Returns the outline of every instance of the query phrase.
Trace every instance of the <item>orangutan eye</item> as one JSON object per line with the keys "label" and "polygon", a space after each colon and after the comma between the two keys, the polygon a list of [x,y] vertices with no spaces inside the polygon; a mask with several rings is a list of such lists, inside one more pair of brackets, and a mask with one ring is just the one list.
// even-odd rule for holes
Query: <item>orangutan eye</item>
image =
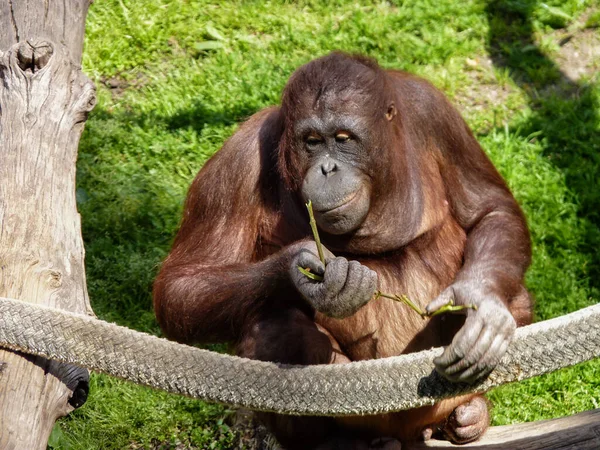
{"label": "orangutan eye", "polygon": [[317,145],[323,142],[323,138],[319,135],[315,133],[312,133],[307,136],[306,140],[306,144],[312,146]]}
{"label": "orangutan eye", "polygon": [[350,140],[351,138],[350,134],[347,132],[339,131],[341,132],[336,133],[335,138],[336,141],[339,142],[346,142]]}

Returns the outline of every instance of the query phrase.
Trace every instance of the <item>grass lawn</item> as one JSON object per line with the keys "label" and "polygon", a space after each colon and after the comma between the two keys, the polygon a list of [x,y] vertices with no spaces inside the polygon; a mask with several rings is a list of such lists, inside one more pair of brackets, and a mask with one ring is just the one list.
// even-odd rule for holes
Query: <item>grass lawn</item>
{"label": "grass lawn", "polygon": [[[244,119],[264,107],[278,102],[284,83],[297,66],[337,48],[376,57],[383,66],[404,69],[425,77],[445,91],[466,117],[477,137],[506,179],[526,213],[534,241],[534,261],[526,280],[537,300],[535,317],[540,321],[598,302],[600,286],[600,78],[600,7],[596,0],[505,0],[433,0],[373,2],[337,1],[210,2],[195,0],[106,0],[93,3],[88,18],[83,68],[98,86],[99,102],[88,121],[79,151],[77,200],[83,221],[89,293],[98,317],[150,333],[160,334],[151,309],[151,283],[176,231],[186,190],[197,171]],[[53,449],[235,448],[237,437],[227,424],[227,408],[158,392],[100,375],[93,375],[88,403],[56,425],[50,444]],[[494,425],[556,417],[598,407],[600,399],[600,360],[492,391]]]}

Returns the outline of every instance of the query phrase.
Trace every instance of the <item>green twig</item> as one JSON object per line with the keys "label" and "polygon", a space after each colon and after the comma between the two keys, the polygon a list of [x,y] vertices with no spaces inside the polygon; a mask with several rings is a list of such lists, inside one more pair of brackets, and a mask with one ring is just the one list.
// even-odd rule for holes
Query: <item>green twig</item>
{"label": "green twig", "polygon": [[[322,262],[325,267],[326,264],[323,249],[318,232],[316,222],[313,211],[312,206],[312,202],[309,200],[306,206],[309,216],[309,221],[313,234],[314,239],[316,243],[318,253],[320,261]],[[323,281],[324,277],[320,275],[313,273],[307,268],[305,268],[298,266],[299,271],[310,279],[316,281]]]}
{"label": "green twig", "polygon": [[430,318],[444,313],[461,311],[467,309],[477,310],[477,306],[473,304],[465,305],[454,305],[454,301],[451,299],[448,303],[432,313],[428,313],[422,310],[405,295],[392,295],[383,293],[380,291],[376,291],[374,299],[381,297],[404,303],[412,309],[423,318]]}
{"label": "green twig", "polygon": [[307,269],[303,268],[300,266],[298,266],[299,271],[307,277],[315,281],[323,281],[324,277],[320,275],[311,272]]}
{"label": "green twig", "polygon": [[326,265],[324,254],[317,228],[316,220],[315,220],[312,206],[312,202],[310,199],[306,205],[309,215],[309,221],[313,234],[316,244],[319,258],[323,265]]}
{"label": "green twig", "polygon": [[[384,293],[378,290],[375,294],[374,300],[380,297],[387,298],[407,305],[424,319],[430,317],[449,312],[455,312],[467,309],[472,309],[477,310],[476,305],[454,305],[452,298],[447,304],[430,314],[422,310],[404,294],[400,295],[393,295]],[[320,261],[326,265],[322,244],[318,233],[317,226],[312,207],[312,202],[309,200],[306,206],[309,216],[309,221],[317,248]],[[320,275],[310,272],[309,269],[298,266],[299,271],[310,279],[316,281],[323,281],[324,277]]]}
{"label": "green twig", "polygon": [[375,294],[374,300],[380,297],[388,298],[395,301],[404,303],[412,309],[418,314],[424,318],[428,315],[423,311],[413,302],[405,295],[392,295],[384,293],[378,290]]}
{"label": "green twig", "polygon": [[427,315],[430,317],[436,316],[444,313],[461,311],[466,309],[470,309],[477,310],[477,306],[473,304],[463,305],[454,305],[454,302],[451,298],[448,303],[432,313]]}

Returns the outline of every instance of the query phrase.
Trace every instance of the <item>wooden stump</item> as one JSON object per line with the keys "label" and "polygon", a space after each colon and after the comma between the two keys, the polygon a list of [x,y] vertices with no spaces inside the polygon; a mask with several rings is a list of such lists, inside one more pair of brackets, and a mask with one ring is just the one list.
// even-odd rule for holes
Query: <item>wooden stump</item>
{"label": "wooden stump", "polygon": [[[84,253],[79,216],[76,209],[75,192],[75,166],[78,144],[88,112],[95,106],[95,87],[80,70],[85,21],[90,0],[67,0],[63,2],[50,2],[46,0],[0,0],[0,149],[0,296],[16,298],[92,315],[85,282]],[[85,370],[35,357],[0,350],[0,449],[45,449],[48,438],[56,420],[84,402],[87,395],[88,374]]]}

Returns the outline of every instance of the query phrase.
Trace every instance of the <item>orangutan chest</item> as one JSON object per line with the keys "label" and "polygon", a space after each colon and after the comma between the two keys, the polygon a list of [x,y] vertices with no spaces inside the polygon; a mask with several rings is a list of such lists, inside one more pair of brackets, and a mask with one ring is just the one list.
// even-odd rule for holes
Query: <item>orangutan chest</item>
{"label": "orangutan chest", "polygon": [[[317,314],[317,322],[328,330],[337,341],[344,354],[352,360],[359,360],[388,357],[404,353],[406,349],[415,346],[415,341],[419,341],[418,347],[429,348],[437,343],[436,337],[437,333],[432,332],[430,323],[404,304],[385,298],[380,297],[369,303],[352,316],[344,319],[332,319],[321,314]],[[390,293],[405,294],[422,309],[427,305],[423,298],[433,298],[441,288],[435,283],[431,283],[416,296],[414,291],[401,288],[396,283],[380,282],[380,290]]]}
{"label": "orangutan chest", "polygon": [[[343,352],[352,360],[380,358],[421,350],[445,344],[457,329],[457,319],[448,317],[437,318],[434,320],[424,319],[407,305],[390,299],[380,297],[369,303],[352,316],[344,319],[334,319],[317,314],[317,322],[329,331],[339,344]],[[445,288],[451,284],[461,266],[465,240],[464,231],[452,220],[444,225],[435,236],[424,243],[407,248],[403,252],[385,259],[365,259],[359,261],[379,273],[379,291],[390,294],[405,295],[422,310]]]}

